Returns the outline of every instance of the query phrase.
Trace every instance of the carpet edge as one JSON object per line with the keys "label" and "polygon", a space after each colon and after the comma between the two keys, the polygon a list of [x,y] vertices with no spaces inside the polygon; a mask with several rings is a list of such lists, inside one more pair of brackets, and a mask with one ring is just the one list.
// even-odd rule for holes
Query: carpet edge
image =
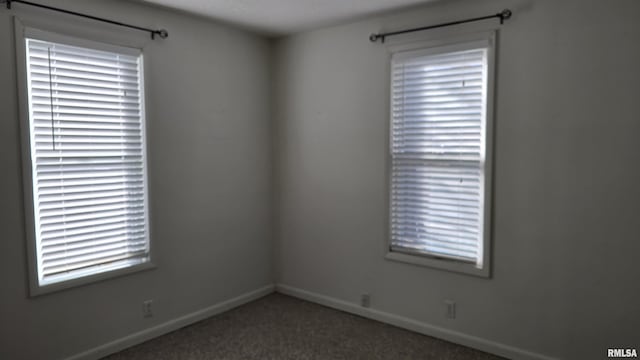
{"label": "carpet edge", "polygon": [[221,302],[185,315],[176,318],[155,326],[140,331],[93,348],[67,358],[65,360],[97,360],[101,358],[115,353],[176,330],[213,316],[258,299],[275,291],[275,284],[270,284]]}
{"label": "carpet edge", "polygon": [[357,304],[280,283],[275,283],[275,291],[280,293],[353,314],[399,327],[408,330],[461,345],[496,355],[512,359],[531,360],[556,360],[558,359],[537,353],[501,343],[455,331],[443,328],[402,316],[370,308],[363,308]]}

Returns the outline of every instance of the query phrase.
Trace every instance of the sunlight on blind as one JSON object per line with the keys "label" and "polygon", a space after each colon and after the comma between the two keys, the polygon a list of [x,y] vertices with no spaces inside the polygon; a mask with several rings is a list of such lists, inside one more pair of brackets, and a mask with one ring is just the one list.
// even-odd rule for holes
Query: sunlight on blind
{"label": "sunlight on blind", "polygon": [[391,191],[391,250],[459,260],[482,266],[484,159],[484,134],[487,92],[487,48],[425,55],[419,52],[394,56],[392,63],[392,121],[391,144],[392,166]]}
{"label": "sunlight on blind", "polygon": [[141,56],[100,51],[27,38],[27,61],[30,116],[30,133],[38,274],[40,286],[144,263],[149,260],[149,249],[145,187],[144,130],[142,109]]}

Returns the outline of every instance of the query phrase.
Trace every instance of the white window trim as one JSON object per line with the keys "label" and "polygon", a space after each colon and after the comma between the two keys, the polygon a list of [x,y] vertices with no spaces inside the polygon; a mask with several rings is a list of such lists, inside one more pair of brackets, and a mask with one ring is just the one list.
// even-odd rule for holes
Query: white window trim
{"label": "white window trim", "polygon": [[385,152],[386,156],[386,211],[387,227],[383,251],[385,259],[415,265],[485,278],[491,278],[491,248],[492,222],[493,214],[492,209],[494,126],[495,59],[496,31],[490,30],[456,35],[427,40],[423,39],[407,42],[391,42],[387,48],[390,65],[392,55],[408,52],[424,51],[425,54],[431,54],[465,49],[472,45],[483,43],[488,46],[487,57],[487,93],[485,135],[485,153],[484,194],[483,245],[482,268],[478,268],[476,264],[426,255],[411,254],[391,251],[391,194],[392,158],[390,150],[392,127],[392,119],[391,66],[386,67],[389,71],[387,88],[390,92],[388,107],[389,111],[387,140]]}
{"label": "white window trim", "polygon": [[[148,158],[148,146],[146,113],[145,108],[148,98],[144,70],[147,66],[147,59],[143,55],[143,42],[135,39],[123,42],[124,36],[85,36],[83,27],[70,25],[62,28],[58,24],[54,25],[50,23],[50,19],[31,18],[27,20],[14,16],[14,22],[18,93],[23,187],[27,257],[30,296],[33,297],[93,283],[156,268],[154,252],[154,247],[151,240],[152,224],[149,213]],[[142,117],[142,135],[146,141],[143,148],[145,189],[144,204],[146,213],[149,260],[144,263],[101,273],[94,274],[47,285],[40,285],[39,280],[35,228],[35,218],[33,192],[33,179],[31,161],[29,94],[27,79],[26,48],[26,38],[31,36],[42,40],[106,51],[114,51],[142,55],[140,80],[143,85],[141,109]]]}

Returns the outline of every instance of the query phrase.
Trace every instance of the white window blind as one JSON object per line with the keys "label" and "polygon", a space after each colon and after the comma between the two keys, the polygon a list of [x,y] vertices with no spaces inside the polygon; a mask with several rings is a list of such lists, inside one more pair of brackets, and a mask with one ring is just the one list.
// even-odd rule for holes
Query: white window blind
{"label": "white window blind", "polygon": [[143,115],[142,56],[138,54],[103,51],[26,38],[27,80],[29,107],[30,140],[38,281],[41,286],[136,265],[149,261],[149,244],[147,218],[144,121]]}
{"label": "white window blind", "polygon": [[454,51],[417,51],[394,54],[392,61],[392,114],[391,151],[392,164],[391,185],[391,251],[457,260],[482,267],[483,249],[485,146],[487,88],[487,48],[481,47]]}

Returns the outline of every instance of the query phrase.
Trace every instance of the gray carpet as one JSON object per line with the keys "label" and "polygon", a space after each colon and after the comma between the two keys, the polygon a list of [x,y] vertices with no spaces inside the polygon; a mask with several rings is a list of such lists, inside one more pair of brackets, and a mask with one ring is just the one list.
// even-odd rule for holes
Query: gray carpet
{"label": "gray carpet", "polygon": [[266,297],[139,345],[105,358],[109,360],[191,360],[218,359],[233,360],[237,359],[250,360],[283,359],[309,360],[340,359],[398,359],[497,360],[499,357],[360,317],[280,294],[272,294]]}

